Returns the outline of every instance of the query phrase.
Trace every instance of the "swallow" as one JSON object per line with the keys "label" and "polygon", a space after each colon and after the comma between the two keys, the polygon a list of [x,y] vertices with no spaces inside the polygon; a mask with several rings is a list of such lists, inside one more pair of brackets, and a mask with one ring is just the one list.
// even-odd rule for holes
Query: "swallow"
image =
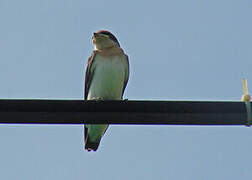
{"label": "swallow", "polygon": [[[119,42],[115,36],[110,32],[105,30],[101,30],[94,33],[92,37],[92,42],[94,46],[94,50],[88,60],[85,76],[85,85],[84,100],[99,100],[103,101],[108,100],[122,100],[125,89],[128,82],[129,76],[129,59],[120,46]],[[96,125],[90,124],[84,124],[84,139],[85,149],[88,151],[96,151],[100,143],[102,137],[105,133],[109,125],[107,124]]]}

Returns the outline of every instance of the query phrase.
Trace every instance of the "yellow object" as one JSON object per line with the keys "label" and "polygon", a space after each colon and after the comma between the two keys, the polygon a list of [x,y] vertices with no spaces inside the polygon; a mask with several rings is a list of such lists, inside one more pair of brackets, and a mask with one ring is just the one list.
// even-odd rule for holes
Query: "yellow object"
{"label": "yellow object", "polygon": [[251,97],[248,93],[247,80],[244,78],[243,77],[242,84],[243,88],[242,89],[243,93],[241,98],[241,102],[242,100],[245,104],[247,111],[247,126],[251,126],[252,124],[252,119],[251,106],[251,102],[250,104]]}
{"label": "yellow object", "polygon": [[248,102],[251,100],[251,97],[248,93],[247,81],[244,77],[242,81],[243,89],[242,87],[243,93],[241,99],[241,101]]}

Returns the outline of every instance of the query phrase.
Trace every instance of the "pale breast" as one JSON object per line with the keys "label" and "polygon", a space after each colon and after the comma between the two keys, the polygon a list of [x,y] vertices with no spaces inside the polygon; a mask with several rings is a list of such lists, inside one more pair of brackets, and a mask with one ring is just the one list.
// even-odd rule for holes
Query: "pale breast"
{"label": "pale breast", "polygon": [[123,54],[119,56],[105,56],[105,57],[98,54],[95,56],[94,63],[92,67],[93,69],[94,67],[94,72],[91,83],[88,95],[88,99],[97,99],[112,100],[121,99],[126,71],[125,63],[126,59],[125,55]]}

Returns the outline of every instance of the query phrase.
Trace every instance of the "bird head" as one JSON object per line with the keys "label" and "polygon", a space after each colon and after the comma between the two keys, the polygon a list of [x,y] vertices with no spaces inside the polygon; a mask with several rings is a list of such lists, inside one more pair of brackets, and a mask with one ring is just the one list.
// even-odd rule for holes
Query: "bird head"
{"label": "bird head", "polygon": [[120,45],[117,39],[113,34],[108,31],[103,30],[99,30],[101,31],[98,31],[94,33],[93,34],[92,41],[93,45],[94,43],[95,49],[100,50],[108,48],[117,47],[115,46],[120,47]]}

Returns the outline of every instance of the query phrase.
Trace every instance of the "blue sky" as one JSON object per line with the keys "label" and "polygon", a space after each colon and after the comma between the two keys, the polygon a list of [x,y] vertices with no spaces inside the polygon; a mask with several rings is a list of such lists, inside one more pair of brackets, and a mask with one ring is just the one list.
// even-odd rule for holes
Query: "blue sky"
{"label": "blue sky", "polygon": [[[131,71],[129,83],[124,97],[133,100],[240,100],[241,94],[241,79],[246,76],[251,92],[252,86],[252,34],[252,0],[217,0],[207,1],[203,0],[151,1],[114,1],[26,0],[0,0],[0,98],[27,99],[41,98],[46,99],[83,99],[84,73],[87,59],[92,51],[91,37],[93,32],[102,29],[107,29],[115,34],[124,50],[129,56]],[[25,180],[71,179],[78,180],[89,179],[93,180],[104,179],[134,180],[139,179],[210,180],[214,179],[245,180],[252,179],[251,165],[252,159],[251,153],[252,147],[251,139],[252,133],[251,129],[246,127],[182,126],[110,126],[97,152],[89,153],[83,150],[83,127],[76,125],[0,125],[0,179]]]}

